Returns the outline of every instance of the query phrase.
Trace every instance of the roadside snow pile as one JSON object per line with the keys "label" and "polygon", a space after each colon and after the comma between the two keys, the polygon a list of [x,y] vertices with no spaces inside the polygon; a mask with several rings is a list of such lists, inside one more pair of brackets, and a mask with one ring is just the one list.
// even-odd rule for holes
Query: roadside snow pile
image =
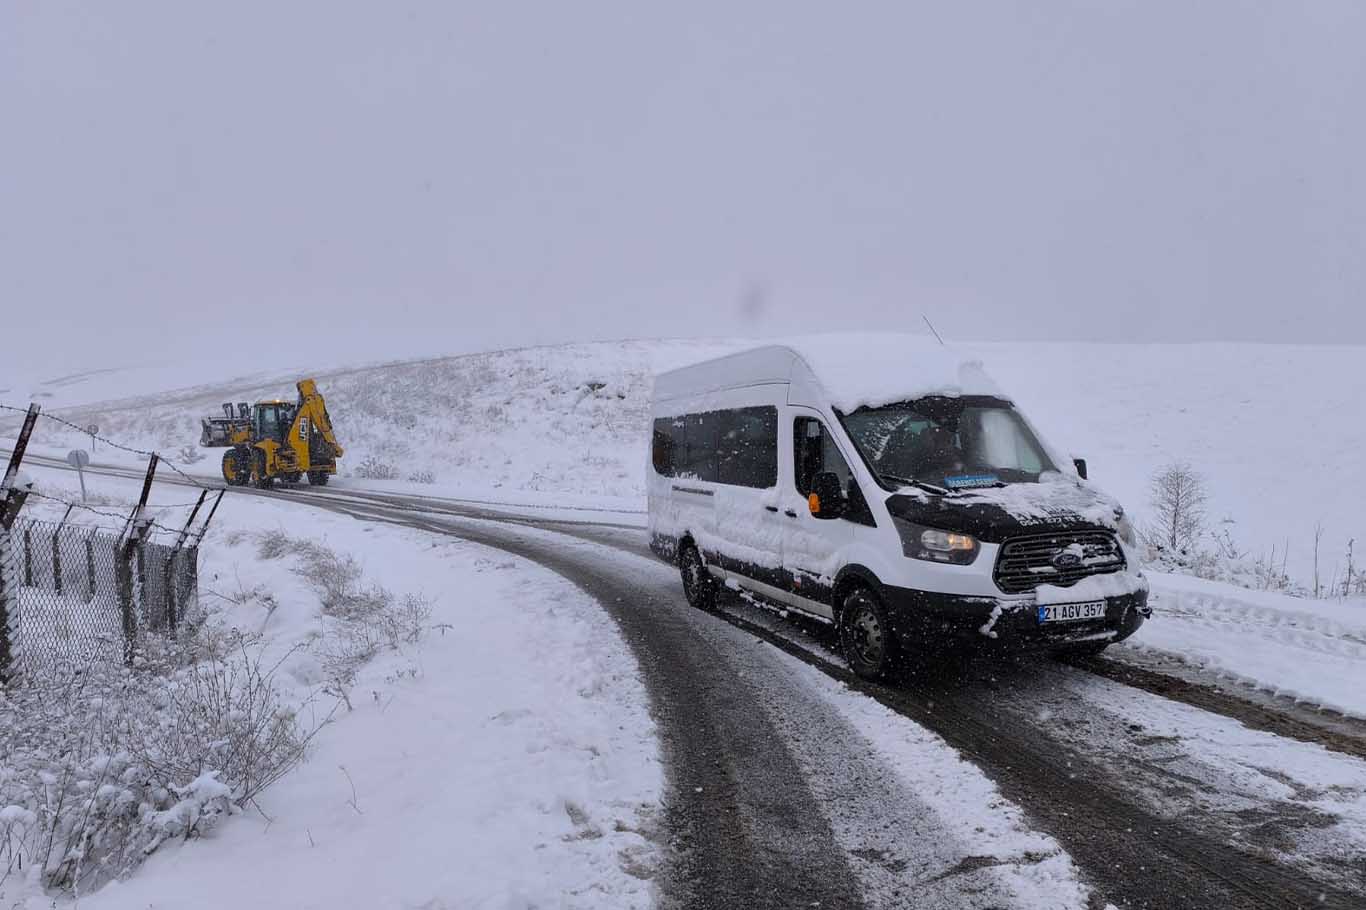
{"label": "roadside snow pile", "polygon": [[1319,600],[1296,598],[1270,592],[1250,591],[1187,576],[1148,572],[1154,616],[1132,638],[1107,652],[1107,656],[1144,662],[1153,655],[1163,655],[1215,675],[1280,696],[1366,718],[1366,598]]}

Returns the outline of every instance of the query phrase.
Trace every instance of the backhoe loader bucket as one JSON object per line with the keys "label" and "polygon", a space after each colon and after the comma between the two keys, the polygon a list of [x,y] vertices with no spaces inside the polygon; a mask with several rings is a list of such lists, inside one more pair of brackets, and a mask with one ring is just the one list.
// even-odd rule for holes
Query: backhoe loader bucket
{"label": "backhoe loader bucket", "polygon": [[237,419],[215,418],[203,418],[200,446],[205,447],[225,447],[233,445],[231,437],[234,430],[243,426],[244,422]]}

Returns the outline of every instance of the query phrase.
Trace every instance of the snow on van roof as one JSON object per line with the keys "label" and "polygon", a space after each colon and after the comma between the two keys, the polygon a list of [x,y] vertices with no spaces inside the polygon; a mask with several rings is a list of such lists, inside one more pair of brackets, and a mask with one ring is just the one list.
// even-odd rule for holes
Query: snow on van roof
{"label": "snow on van roof", "polygon": [[826,392],[832,405],[846,414],[863,406],[873,407],[934,395],[957,397],[965,395],[985,395],[1006,398],[1000,388],[986,373],[979,358],[945,345],[927,336],[893,333],[846,333],[785,338],[776,342],[797,354],[810,368]]}

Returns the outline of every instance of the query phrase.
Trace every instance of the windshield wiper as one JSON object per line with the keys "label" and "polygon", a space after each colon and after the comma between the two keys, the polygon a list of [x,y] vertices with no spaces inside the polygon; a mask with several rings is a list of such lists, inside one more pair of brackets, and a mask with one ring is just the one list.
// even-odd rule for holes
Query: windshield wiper
{"label": "windshield wiper", "polygon": [[884,473],[878,473],[881,478],[899,483],[903,485],[915,487],[922,490],[940,495],[948,495],[954,491],[918,479],[901,477],[896,475]]}

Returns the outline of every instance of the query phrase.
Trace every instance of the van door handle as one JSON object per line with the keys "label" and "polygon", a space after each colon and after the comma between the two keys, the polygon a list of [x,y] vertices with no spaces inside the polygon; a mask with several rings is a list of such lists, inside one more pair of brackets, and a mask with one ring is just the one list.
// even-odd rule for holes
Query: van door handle
{"label": "van door handle", "polygon": [[785,510],[785,514],[791,518],[797,518],[797,511],[790,509]]}
{"label": "van door handle", "polygon": [[774,513],[778,512],[778,507],[771,505],[766,505],[764,508],[768,511]]}

